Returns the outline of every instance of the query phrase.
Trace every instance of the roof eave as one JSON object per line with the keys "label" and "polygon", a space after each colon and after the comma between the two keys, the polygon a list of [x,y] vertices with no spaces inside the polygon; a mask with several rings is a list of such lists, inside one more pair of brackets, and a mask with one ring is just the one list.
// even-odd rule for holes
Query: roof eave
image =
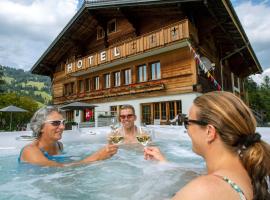
{"label": "roof eave", "polygon": [[204,0],[117,0],[99,1],[93,2],[85,0],[86,7],[87,7],[90,9],[95,9],[107,7],[106,8],[116,7],[120,7],[125,6],[125,7],[137,5],[138,6],[145,5],[149,5],[168,4],[175,3],[194,2],[199,2]]}
{"label": "roof eave", "polygon": [[231,17],[242,38],[247,46],[248,49],[255,63],[258,70],[258,71],[254,73],[262,73],[262,71],[263,71],[261,66],[253,49],[245,32],[237,15],[234,9],[232,4],[231,4],[230,0],[222,0],[223,3],[225,7],[228,12],[228,13]]}

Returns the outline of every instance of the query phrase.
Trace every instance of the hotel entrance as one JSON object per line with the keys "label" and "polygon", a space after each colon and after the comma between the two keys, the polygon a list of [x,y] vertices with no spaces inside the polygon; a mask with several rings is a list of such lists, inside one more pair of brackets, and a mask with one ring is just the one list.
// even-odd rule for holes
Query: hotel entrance
{"label": "hotel entrance", "polygon": [[147,124],[153,124],[158,125],[167,124],[171,124],[176,118],[178,114],[182,114],[182,104],[181,100],[177,100],[175,101],[153,102],[154,103],[141,104],[141,122]]}

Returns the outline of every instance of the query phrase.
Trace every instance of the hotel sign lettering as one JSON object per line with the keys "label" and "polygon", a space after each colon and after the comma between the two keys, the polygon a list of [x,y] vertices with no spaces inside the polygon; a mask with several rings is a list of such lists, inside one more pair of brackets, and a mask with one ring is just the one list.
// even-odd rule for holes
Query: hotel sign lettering
{"label": "hotel sign lettering", "polygon": [[98,52],[92,54],[82,58],[76,60],[72,62],[67,62],[65,67],[67,75],[68,74],[94,67],[110,62],[112,62],[120,58],[123,58],[149,50],[153,48],[161,47],[168,44],[181,40],[188,37],[188,20],[183,21],[179,22],[167,27],[165,27],[155,32],[138,37],[131,41],[125,42],[117,46],[112,46],[105,50]]}
{"label": "hotel sign lettering", "polygon": [[100,64],[107,63],[105,62],[111,61],[117,58],[120,58],[121,56],[121,46],[117,46],[119,47],[114,47],[111,49],[104,51],[98,53],[92,54],[90,56],[79,59],[77,61],[66,64],[66,73],[70,73],[85,69],[96,66]]}

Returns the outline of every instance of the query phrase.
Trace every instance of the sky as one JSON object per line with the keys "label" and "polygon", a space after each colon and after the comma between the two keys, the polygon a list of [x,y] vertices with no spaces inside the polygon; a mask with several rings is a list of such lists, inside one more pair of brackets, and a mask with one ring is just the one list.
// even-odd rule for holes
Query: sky
{"label": "sky", "polygon": [[[0,64],[6,66],[24,69],[26,71],[30,70],[35,63],[41,56],[69,21],[75,14],[82,4],[83,0],[0,0]],[[265,74],[270,75],[270,0],[231,0],[233,5],[252,46],[264,71],[263,74],[252,76],[258,83]]]}

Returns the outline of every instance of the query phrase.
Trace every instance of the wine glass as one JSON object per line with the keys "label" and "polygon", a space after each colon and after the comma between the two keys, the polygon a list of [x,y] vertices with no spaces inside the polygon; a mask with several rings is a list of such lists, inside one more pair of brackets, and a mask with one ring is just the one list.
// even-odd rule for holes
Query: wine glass
{"label": "wine glass", "polygon": [[141,143],[145,148],[147,145],[151,140],[151,130],[149,129],[145,126],[141,126],[137,128],[139,129],[138,130],[137,133],[136,138],[140,144]]}
{"label": "wine glass", "polygon": [[108,136],[108,139],[109,143],[115,144],[119,144],[123,142],[124,138],[123,131],[121,126],[116,119],[117,118],[112,118],[111,120],[112,124],[110,126],[111,130]]}

